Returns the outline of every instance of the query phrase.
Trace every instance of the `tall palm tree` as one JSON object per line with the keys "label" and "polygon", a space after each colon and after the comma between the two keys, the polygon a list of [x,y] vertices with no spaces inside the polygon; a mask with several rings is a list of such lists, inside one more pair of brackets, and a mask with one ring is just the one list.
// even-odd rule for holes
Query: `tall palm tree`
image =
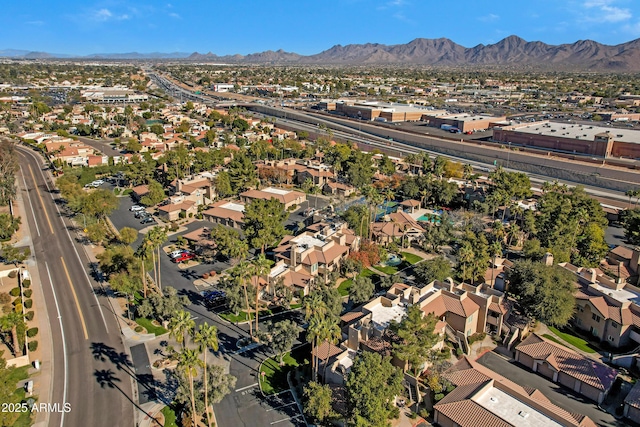
{"label": "tall palm tree", "polygon": [[[156,284],[161,295],[162,295],[161,276],[160,247],[166,240],[168,236],[164,228],[157,226],[150,230],[147,234],[150,244],[154,250],[154,267]],[[155,268],[157,263],[157,269]]]}
{"label": "tall palm tree", "polygon": [[249,320],[250,336],[253,337],[253,329],[252,322],[250,318],[250,309],[247,289],[247,285],[250,281],[252,276],[252,269],[250,263],[247,261],[243,261],[236,266],[238,277],[242,285],[245,299],[245,305],[247,316]]}
{"label": "tall palm tree", "polygon": [[458,252],[458,261],[459,265],[462,269],[462,276],[461,276],[463,280],[470,279],[471,277],[467,275],[467,269],[474,259],[475,255],[473,248],[470,242],[464,241]]}
{"label": "tall palm tree", "polygon": [[170,336],[174,337],[176,341],[182,344],[182,348],[185,349],[186,339],[186,335],[191,333],[195,328],[195,321],[191,317],[190,313],[184,310],[180,310],[173,315],[169,323]]}
{"label": "tall palm tree", "polygon": [[192,423],[193,427],[197,425],[196,421],[197,419],[194,386],[194,380],[198,373],[198,367],[202,367],[202,362],[199,358],[198,353],[196,349],[188,349],[184,348],[178,355],[178,369],[179,369],[186,374],[189,380],[192,413],[191,414]]}
{"label": "tall palm tree", "polygon": [[502,254],[502,241],[496,239],[491,243],[489,247],[490,253],[492,256],[493,261],[492,262],[492,286],[494,285],[495,277],[495,268],[496,258],[497,256]]}
{"label": "tall palm tree", "polygon": [[[319,341],[322,341],[323,343],[334,344],[340,340],[341,336],[341,330],[338,324],[333,317],[326,317],[322,320],[319,332]],[[325,379],[326,371],[326,365],[330,354],[327,349],[327,353],[323,360],[323,381],[327,382]]]}
{"label": "tall palm tree", "polygon": [[304,298],[303,306],[305,314],[305,320],[308,321],[315,315],[322,316],[326,315],[326,305],[323,300],[321,293],[315,292],[308,295]]}
{"label": "tall palm tree", "polygon": [[13,311],[0,318],[0,329],[4,332],[11,332],[13,349],[15,357],[21,356],[23,353],[22,349],[19,344],[18,330],[19,326],[24,326],[24,319],[22,314],[14,311]]}
{"label": "tall palm tree", "polygon": [[309,322],[307,329],[306,340],[311,344],[312,348],[312,366],[313,376],[312,380],[315,381],[317,378],[317,371],[318,367],[316,350],[321,333],[322,323],[322,318],[318,316],[312,316]]}
{"label": "tall palm tree", "polygon": [[218,351],[219,346],[218,343],[217,329],[215,326],[204,323],[200,327],[193,340],[200,345],[200,351],[204,353],[203,373],[204,383],[204,394],[205,404],[208,426],[212,426],[211,415],[209,410],[208,395],[208,381],[209,383],[207,372],[207,356],[208,350]]}
{"label": "tall palm tree", "polygon": [[147,287],[146,274],[147,276],[145,265],[146,261],[148,261],[150,253],[149,248],[146,241],[144,241],[140,246],[135,253],[136,258],[140,259],[141,271],[141,275],[143,286],[143,295],[146,299],[147,295]]}
{"label": "tall palm tree", "polygon": [[253,268],[252,269],[256,279],[256,287],[255,303],[256,305],[255,328],[256,334],[259,330],[259,321],[258,317],[259,309],[260,279],[260,278],[269,274],[272,262],[266,258],[265,254],[259,254],[251,263]]}

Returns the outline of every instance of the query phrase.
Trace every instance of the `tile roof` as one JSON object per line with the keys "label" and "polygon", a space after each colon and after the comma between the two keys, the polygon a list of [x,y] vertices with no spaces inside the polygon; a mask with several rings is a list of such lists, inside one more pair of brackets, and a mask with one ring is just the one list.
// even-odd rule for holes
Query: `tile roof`
{"label": "tile roof", "polygon": [[467,317],[471,315],[479,309],[479,305],[473,301],[469,298],[464,298],[460,299],[450,296],[446,294],[441,294],[447,311],[462,317]]}
{"label": "tile roof", "polygon": [[[438,412],[450,419],[460,427],[514,427],[477,403],[471,400],[462,400],[457,402],[447,403],[438,403],[436,406]],[[456,391],[454,390],[450,395]]]}
{"label": "tile roof", "polygon": [[635,408],[640,409],[640,381],[637,381],[627,396],[624,401],[624,403]]}
{"label": "tile roof", "polygon": [[533,358],[539,360],[546,360],[560,372],[562,372],[574,378],[599,390],[606,391],[611,387],[617,375],[617,371],[591,359],[585,357],[571,350],[535,334],[532,334],[516,347],[516,350]]}
{"label": "tile roof", "polygon": [[313,350],[314,356],[318,357],[323,360],[334,356],[343,352],[342,349],[326,341],[325,341]]}

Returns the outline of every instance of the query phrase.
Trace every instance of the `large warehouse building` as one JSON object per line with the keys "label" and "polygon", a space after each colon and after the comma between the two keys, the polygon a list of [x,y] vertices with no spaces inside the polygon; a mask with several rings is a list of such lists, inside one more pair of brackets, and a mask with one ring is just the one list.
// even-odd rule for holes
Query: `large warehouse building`
{"label": "large warehouse building", "polygon": [[626,129],[602,127],[591,125],[563,123],[556,123],[544,121],[540,122],[494,128],[493,137],[494,142],[510,143],[527,147],[532,147],[549,150],[602,157],[630,158],[635,159],[640,158],[640,131]]}

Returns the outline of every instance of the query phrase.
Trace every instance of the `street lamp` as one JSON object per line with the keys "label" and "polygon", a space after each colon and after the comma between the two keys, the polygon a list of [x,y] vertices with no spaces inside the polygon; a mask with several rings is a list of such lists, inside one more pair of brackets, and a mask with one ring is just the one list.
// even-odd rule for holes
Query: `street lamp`
{"label": "street lamp", "polygon": [[509,168],[510,158],[510,149],[511,143],[512,142],[508,141],[508,148],[507,165],[507,169]]}

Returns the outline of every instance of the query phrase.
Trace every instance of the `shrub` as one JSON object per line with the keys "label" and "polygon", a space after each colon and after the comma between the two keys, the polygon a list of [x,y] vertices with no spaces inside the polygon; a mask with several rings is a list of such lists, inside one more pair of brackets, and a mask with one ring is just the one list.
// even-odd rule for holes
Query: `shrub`
{"label": "shrub", "polygon": [[34,316],[34,311],[31,311],[27,312],[25,316],[28,321],[29,321],[33,320]]}
{"label": "shrub", "polygon": [[17,277],[17,273],[16,270],[13,270],[9,272],[8,275],[9,278],[15,278]]}
{"label": "shrub", "polygon": [[434,398],[436,402],[437,402],[444,398],[444,394],[442,393],[437,393],[439,394],[435,394]]}
{"label": "shrub", "polygon": [[12,311],[12,307],[11,304],[6,304],[2,306],[2,310],[1,310],[3,314],[4,314],[8,313]]}
{"label": "shrub", "polygon": [[20,295],[20,289],[17,287],[13,288],[12,288],[9,293],[11,296],[16,297]]}
{"label": "shrub", "polygon": [[27,335],[30,339],[31,338],[37,335],[38,331],[38,329],[39,328],[35,327],[27,330]]}
{"label": "shrub", "polygon": [[24,281],[23,279],[22,286],[25,288],[29,288],[31,284],[31,280],[29,279],[25,279]]}
{"label": "shrub", "polygon": [[28,343],[28,350],[31,352],[37,351],[36,350],[38,346],[38,341],[32,341]]}
{"label": "shrub", "polygon": [[422,418],[427,419],[428,419],[430,414],[428,410],[424,408],[422,408],[419,413]]}
{"label": "shrub", "polygon": [[12,298],[11,297],[8,293],[2,292],[4,293],[0,293],[0,305],[2,305],[10,303]]}
{"label": "shrub", "polygon": [[22,313],[23,311],[23,307],[21,303],[17,303],[16,305],[15,303],[14,311],[18,313]]}
{"label": "shrub", "polygon": [[183,219],[186,218],[186,213],[184,211],[180,211],[182,212],[179,212],[179,218]]}
{"label": "shrub", "polygon": [[462,356],[463,354],[463,353],[462,349],[458,347],[457,349],[456,347],[456,355],[458,356]]}
{"label": "shrub", "polygon": [[136,333],[140,333],[143,332],[144,328],[141,326],[139,325],[135,327],[134,330]]}
{"label": "shrub", "polygon": [[469,346],[476,342],[484,340],[486,336],[486,333],[482,332],[480,333],[475,333],[471,335],[468,339]]}
{"label": "shrub", "polygon": [[204,279],[208,279],[209,277],[209,273],[203,273],[202,278]]}
{"label": "shrub", "polygon": [[24,307],[27,309],[28,309],[32,308],[33,304],[33,301],[31,299],[27,299],[24,303]]}
{"label": "shrub", "polygon": [[31,298],[32,294],[32,290],[31,289],[27,289],[23,291],[23,295],[27,298]]}

